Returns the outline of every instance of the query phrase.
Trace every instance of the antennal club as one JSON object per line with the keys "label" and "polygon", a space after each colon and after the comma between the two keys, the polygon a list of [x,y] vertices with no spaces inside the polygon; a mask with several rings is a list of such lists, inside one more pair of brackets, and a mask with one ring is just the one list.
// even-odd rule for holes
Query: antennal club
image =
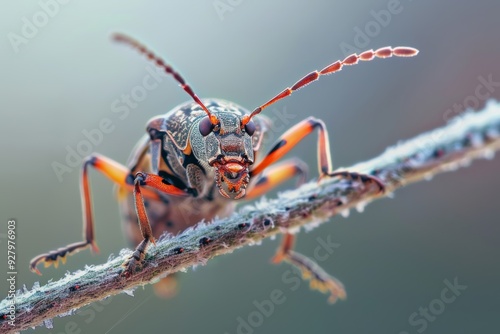
{"label": "antennal club", "polygon": [[166,73],[171,75],[180,85],[193,99],[206,113],[209,116],[211,123],[215,125],[219,123],[219,121],[215,115],[211,113],[208,109],[194,92],[189,84],[187,84],[181,75],[177,72],[169,65],[164,62],[161,58],[157,56],[143,45],[134,39],[126,35],[119,33],[113,35],[113,39],[118,42],[121,42],[127,44],[146,56],[150,60],[154,62],[157,66],[163,69]]}
{"label": "antennal club", "polygon": [[332,74],[341,70],[344,65],[354,65],[361,61],[370,61],[376,58],[388,58],[393,56],[402,57],[411,57],[417,55],[419,51],[416,49],[409,47],[404,47],[400,46],[395,48],[389,47],[385,47],[375,50],[377,51],[369,50],[365,51],[358,55],[355,53],[347,57],[341,61],[339,60],[327,66],[319,71],[314,71],[308,74],[295,83],[292,87],[288,87],[280,93],[264,104],[253,110],[251,114],[243,118],[242,121],[243,125],[247,124],[251,119],[254,116],[258,114],[267,107],[284,98],[291,95],[295,91],[319,79],[320,76]]}

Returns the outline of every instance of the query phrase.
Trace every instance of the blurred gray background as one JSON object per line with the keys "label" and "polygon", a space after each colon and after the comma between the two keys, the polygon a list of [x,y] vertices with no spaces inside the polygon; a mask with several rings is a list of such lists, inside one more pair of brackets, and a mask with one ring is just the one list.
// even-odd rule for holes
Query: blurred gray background
{"label": "blurred gray background", "polygon": [[[344,57],[348,46],[363,50],[388,45],[409,45],[421,50],[417,58],[380,60],[362,64],[324,78],[265,111],[265,115],[288,114],[289,120],[277,119],[277,134],[309,115],[324,119],[329,128],[335,166],[346,166],[379,154],[387,146],[443,124],[457,112],[452,106],[465,103],[481,108],[485,101],[475,95],[478,86],[489,77],[500,83],[499,2],[495,1],[330,1],[116,1],[73,1],[48,8],[52,16],[40,14],[43,9],[37,1],[3,3],[0,15],[1,85],[0,151],[1,155],[0,232],[5,233],[8,218],[17,218],[18,287],[61,277],[68,271],[103,262],[126,245],[111,182],[91,171],[99,255],[83,252],[71,257],[61,269],[47,268],[41,278],[28,271],[29,260],[35,255],[81,239],[81,212],[78,185],[79,165],[58,178],[52,167],[55,161],[64,165],[68,147],[75,149],[85,138],[81,131],[96,129],[103,118],[111,119],[114,129],[91,149],[124,163],[150,118],[190,99],[172,80],[165,80],[125,116],[112,112],[112,103],[142,84],[148,63],[131,49],[110,42],[111,32],[126,32],[141,40],[179,69],[200,96],[226,98],[251,109],[264,102],[303,75]],[[295,291],[281,277],[290,267],[268,264],[279,242],[267,240],[259,247],[246,247],[181,275],[180,289],[175,299],[159,300],[150,286],[136,291],[134,299],[124,294],[86,308],[80,315],[55,319],[53,329],[36,328],[37,333],[349,333],[493,333],[500,329],[499,209],[500,159],[476,161],[471,167],[399,190],[393,199],[384,199],[371,204],[362,215],[354,211],[348,219],[337,217],[309,233],[301,233],[296,249],[311,256],[320,238],[341,244],[322,266],[345,284],[349,299],[330,306],[325,295],[310,291],[305,282]],[[316,137],[310,137],[292,152],[310,164],[313,178],[316,174]],[[281,290],[286,300],[260,319],[254,302],[268,301],[274,289]],[[454,278],[467,287],[451,304],[440,303],[441,293]],[[6,266],[6,238],[1,239],[0,266]],[[41,26],[33,31],[23,27],[34,21]],[[239,330],[239,319],[255,324]],[[0,278],[1,296],[6,295],[5,279]],[[500,99],[498,83],[489,94]],[[418,308],[434,308],[426,318]]]}

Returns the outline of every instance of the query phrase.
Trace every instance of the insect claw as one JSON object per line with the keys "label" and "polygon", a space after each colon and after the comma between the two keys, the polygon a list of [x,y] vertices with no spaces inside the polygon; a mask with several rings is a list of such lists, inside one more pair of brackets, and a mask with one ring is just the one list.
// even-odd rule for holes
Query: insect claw
{"label": "insect claw", "polygon": [[243,187],[237,194],[234,199],[236,200],[241,198],[245,196],[246,192],[246,191]]}
{"label": "insect claw", "polygon": [[30,265],[30,270],[40,276],[42,276],[42,274],[38,269],[36,266],[38,263],[33,263],[35,264]]}
{"label": "insect claw", "polygon": [[89,244],[91,245],[91,249],[94,254],[99,254],[100,252],[99,248],[95,242],[96,241],[93,241]]}
{"label": "insect claw", "polygon": [[221,195],[229,199],[231,198],[227,192],[222,188],[219,188],[219,191]]}
{"label": "insect claw", "polygon": [[328,302],[332,304],[336,302],[339,298],[343,300],[346,299],[346,293],[345,289],[341,283],[335,279],[330,277],[325,280],[316,278],[314,278],[311,280],[309,285],[312,290],[317,290],[323,293],[330,293],[329,299],[328,297]]}
{"label": "insect claw", "polygon": [[329,280],[325,286],[331,293],[328,302],[332,304],[334,303],[339,299],[345,300],[347,295],[345,289],[341,283],[333,280]]}
{"label": "insect claw", "polygon": [[286,254],[283,252],[279,252],[271,259],[271,263],[275,264],[279,264],[280,263],[284,260],[285,260]]}

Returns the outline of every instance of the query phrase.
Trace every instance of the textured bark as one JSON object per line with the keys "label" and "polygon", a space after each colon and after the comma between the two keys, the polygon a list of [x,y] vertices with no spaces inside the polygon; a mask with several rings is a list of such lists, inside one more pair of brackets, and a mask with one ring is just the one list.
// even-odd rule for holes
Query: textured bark
{"label": "textured bark", "polygon": [[3,317],[9,310],[10,300],[0,301],[0,333],[12,333],[38,325],[56,316],[69,315],[75,310],[89,303],[153,282],[162,276],[186,269],[195,265],[204,264],[212,257],[232,252],[236,248],[257,242],[286,230],[297,230],[302,226],[313,227],[339,213],[346,213],[351,207],[361,209],[370,201],[389,194],[401,186],[431,177],[442,171],[451,171],[469,165],[472,160],[478,158],[493,158],[494,152],[500,148],[500,105],[491,101],[483,112],[463,114],[442,128],[424,134],[389,148],[381,155],[373,159],[348,168],[347,170],[375,175],[385,183],[387,190],[385,194],[378,193],[376,185],[366,186],[359,182],[335,179],[326,179],[320,182],[310,182],[297,189],[280,194],[276,199],[262,200],[251,206],[243,207],[229,218],[217,220],[209,224],[201,223],[177,236],[166,236],[149,249],[143,268],[128,278],[122,277],[122,263],[131,253],[130,249],[122,251],[119,256],[101,265],[88,266],[57,281],[33,287],[31,291],[19,291],[16,297],[16,327],[11,327]]}

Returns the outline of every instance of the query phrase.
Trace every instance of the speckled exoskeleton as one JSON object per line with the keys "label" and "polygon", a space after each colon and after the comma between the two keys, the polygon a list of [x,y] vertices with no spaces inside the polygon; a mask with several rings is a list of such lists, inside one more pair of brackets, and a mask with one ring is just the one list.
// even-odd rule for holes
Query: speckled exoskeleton
{"label": "speckled exoskeleton", "polygon": [[[259,107],[250,112],[234,103],[218,99],[199,99],[192,89],[175,70],[141,44],[126,35],[118,34],[114,39],[132,46],[174,78],[193,100],[149,121],[147,125],[146,134],[136,146],[126,166],[94,153],[84,161],[81,177],[81,187],[83,208],[84,240],[36,257],[31,262],[31,270],[40,273],[36,265],[42,261],[46,266],[52,264],[57,265],[59,259],[89,247],[94,251],[98,251],[94,235],[93,213],[88,175],[88,167],[93,167],[117,184],[125,232],[129,239],[136,247],[131,257],[123,264],[125,276],[133,275],[136,268],[142,264],[147,247],[165,232],[176,234],[203,220],[209,221],[217,216],[224,217],[233,212],[236,200],[256,198],[290,178],[297,177],[300,183],[304,181],[307,166],[299,160],[295,159],[275,164],[299,142],[314,131],[318,130],[318,156],[319,178],[332,177],[355,179],[368,187],[374,185],[384,192],[384,186],[376,177],[343,171],[334,173],[331,163],[328,134],[324,123],[320,120],[310,117],[293,126],[278,139],[267,154],[262,155],[262,149],[270,121],[259,113],[267,107],[323,76],[339,71],[344,66],[374,59],[394,56],[407,57],[416,55],[418,50],[407,47],[386,47],[353,55],[329,65],[320,71],[313,71]],[[300,268],[306,278],[311,279],[311,287],[330,294],[330,301],[345,297],[345,290],[340,282],[328,274],[310,259],[293,251],[294,236],[286,232],[283,241],[274,258],[274,262],[286,261]],[[157,291],[163,295],[170,295],[175,282],[171,275],[156,283]]]}

